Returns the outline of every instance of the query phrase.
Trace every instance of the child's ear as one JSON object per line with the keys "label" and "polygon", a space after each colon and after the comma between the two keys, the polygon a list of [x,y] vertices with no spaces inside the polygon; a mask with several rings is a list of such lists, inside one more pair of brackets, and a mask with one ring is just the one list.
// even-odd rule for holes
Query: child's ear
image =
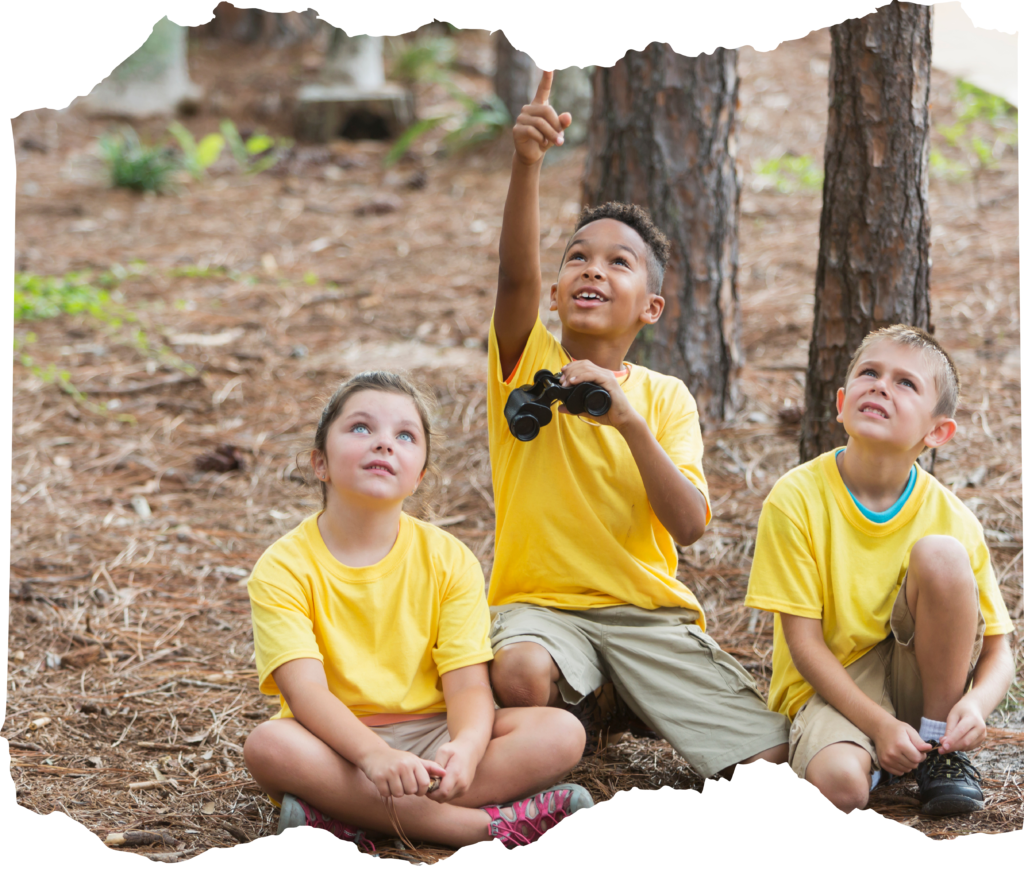
{"label": "child's ear", "polygon": [[647,303],[641,315],[641,321],[645,324],[653,324],[657,322],[664,309],[665,303],[665,298],[659,294],[649,293]]}
{"label": "child's ear", "polygon": [[843,423],[842,412],[845,396],[845,389],[840,387],[837,391],[836,405],[837,411],[837,415],[836,419],[838,423]]}
{"label": "child's ear", "polygon": [[310,464],[314,474],[315,478],[321,481],[327,481],[326,468],[326,458],[322,452],[314,449],[310,453]]}
{"label": "child's ear", "polygon": [[935,425],[922,441],[926,447],[933,448],[939,447],[946,443],[953,438],[957,429],[957,423],[953,418],[947,417],[943,417],[938,419]]}
{"label": "child's ear", "polygon": [[557,283],[553,283],[550,288],[550,298],[549,311],[557,311],[557,292],[558,288]]}

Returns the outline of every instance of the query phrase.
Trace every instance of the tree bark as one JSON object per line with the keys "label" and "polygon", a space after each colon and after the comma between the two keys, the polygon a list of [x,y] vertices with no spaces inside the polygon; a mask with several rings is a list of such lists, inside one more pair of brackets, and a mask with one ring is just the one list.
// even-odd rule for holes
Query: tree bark
{"label": "tree bark", "polygon": [[930,221],[928,209],[929,103],[932,7],[895,2],[876,13],[831,27],[832,43],[823,199],[818,262],[815,285],[815,316],[810,346],[800,453],[803,462],[846,442],[846,433],[835,419],[835,392],[842,386],[853,353],[868,332],[899,322],[931,330],[929,295],[929,253]]}
{"label": "tree bark", "polygon": [[634,361],[682,378],[694,396],[703,418],[724,419],[734,414],[736,403],[736,374],[742,362],[739,305],[736,284],[738,261],[738,186],[735,155],[738,98],[737,51],[724,49],[692,59],[674,53],[667,44],[652,43],[642,52],[630,51],[612,68],[594,68],[593,103],[589,129],[589,149],[583,185],[583,202],[593,206],[612,200],[642,205],[670,240],[672,248],[662,290],[667,305],[659,322],[641,332],[629,353]]}
{"label": "tree bark", "polygon": [[523,106],[532,101],[539,83],[541,73],[527,53],[516,50],[501,31],[495,34],[496,61],[494,79],[494,87],[495,93],[505,105],[513,121],[519,114]]}

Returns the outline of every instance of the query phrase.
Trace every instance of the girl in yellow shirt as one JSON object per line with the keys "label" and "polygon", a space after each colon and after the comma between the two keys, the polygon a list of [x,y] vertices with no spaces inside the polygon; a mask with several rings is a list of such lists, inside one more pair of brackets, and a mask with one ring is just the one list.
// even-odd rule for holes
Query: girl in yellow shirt
{"label": "girl in yellow shirt", "polygon": [[466,547],[448,533],[405,514],[401,505],[419,487],[430,458],[430,421],[421,395],[402,378],[384,371],[354,376],[335,393],[321,415],[310,462],[322,489],[323,509],[268,548],[249,577],[256,661],[262,692],[281,695],[281,712],[255,729],[245,743],[245,763],[256,781],[281,808],[280,830],[301,825],[321,827],[372,852],[371,831],[392,831],[385,801],[391,797],[400,826],[408,837],[457,846],[498,838],[508,847],[528,843],[575,810],[594,804],[588,792],[578,785],[552,785],[578,762],[584,747],[584,728],[566,711],[550,708],[495,709],[486,666],[492,655],[488,638],[489,619],[480,565]]}

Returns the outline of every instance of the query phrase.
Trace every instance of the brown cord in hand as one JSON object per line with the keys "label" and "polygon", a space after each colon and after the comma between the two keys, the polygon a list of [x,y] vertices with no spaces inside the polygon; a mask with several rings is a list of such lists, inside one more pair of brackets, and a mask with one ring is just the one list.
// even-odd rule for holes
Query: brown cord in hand
{"label": "brown cord in hand", "polygon": [[[394,796],[389,794],[386,799],[383,795],[380,795],[387,815],[397,835],[404,846],[415,854],[420,855],[419,851],[412,843],[405,834],[394,806]],[[440,786],[441,778],[436,776],[431,778],[428,786],[427,793],[432,793]]]}

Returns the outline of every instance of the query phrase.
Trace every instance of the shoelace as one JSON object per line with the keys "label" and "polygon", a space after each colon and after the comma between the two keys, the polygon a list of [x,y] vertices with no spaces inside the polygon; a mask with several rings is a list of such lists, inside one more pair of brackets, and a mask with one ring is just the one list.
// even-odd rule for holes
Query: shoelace
{"label": "shoelace", "polygon": [[928,761],[928,768],[929,774],[935,777],[943,776],[949,779],[962,779],[971,778],[976,782],[980,782],[980,774],[976,767],[971,763],[963,753],[958,751],[943,755],[939,755],[937,750],[939,743],[930,741],[934,748],[929,754]]}
{"label": "shoelace", "polygon": [[[548,818],[553,819],[558,810],[556,801],[556,808],[552,811],[546,809],[547,800],[541,801],[537,798],[533,798],[538,801],[536,806],[539,811],[536,818],[525,817],[512,822],[502,818],[508,828],[505,833],[496,835],[496,839],[506,843],[512,843],[516,845],[526,845],[532,843],[538,837],[551,828],[541,826],[546,814]],[[532,839],[517,829],[524,827],[532,831],[535,835]],[[549,791],[544,797],[551,799]]]}

